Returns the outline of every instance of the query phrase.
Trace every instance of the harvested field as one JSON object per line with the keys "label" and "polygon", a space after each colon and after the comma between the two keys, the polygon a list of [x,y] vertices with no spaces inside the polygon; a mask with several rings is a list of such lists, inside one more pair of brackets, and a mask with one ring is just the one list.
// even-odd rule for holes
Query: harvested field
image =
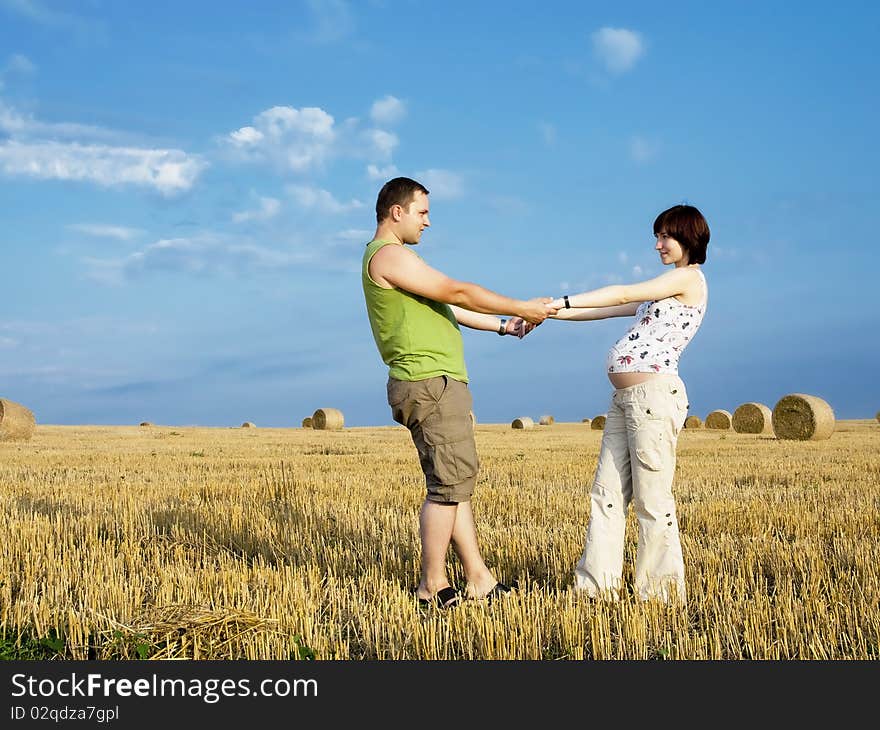
{"label": "harvested field", "polygon": [[[418,511],[424,495],[423,479],[409,434],[402,426],[326,431],[296,428],[76,427],[37,425],[30,441],[0,443],[0,501],[6,530],[0,553],[0,621],[7,639],[61,635],[60,658],[335,659],[880,659],[880,430],[873,420],[841,421],[828,439],[807,442],[708,429],[683,430],[679,436],[676,491],[689,597],[687,606],[639,603],[631,592],[636,533],[634,516],[629,513],[622,600],[615,604],[592,602],[572,591],[572,570],[581,552],[590,506],[587,497],[603,433],[576,424],[556,423],[552,429],[512,431],[509,424],[478,424],[475,431],[482,464],[473,506],[485,558],[501,580],[519,581],[520,591],[489,606],[470,601],[448,612],[420,612],[412,594],[419,572]],[[451,561],[453,580],[462,580],[457,561]]]}

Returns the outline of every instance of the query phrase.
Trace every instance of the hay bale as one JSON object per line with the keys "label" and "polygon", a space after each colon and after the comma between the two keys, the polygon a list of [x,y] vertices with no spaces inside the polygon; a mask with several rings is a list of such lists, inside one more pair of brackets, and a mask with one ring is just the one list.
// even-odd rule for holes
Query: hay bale
{"label": "hay bale", "polygon": [[691,429],[702,428],[703,424],[701,419],[695,415],[690,415],[685,419],[684,426],[685,429]]}
{"label": "hay bale", "polygon": [[139,425],[141,427],[150,427],[154,425],[150,422],[146,421],[142,421]]}
{"label": "hay bale", "polygon": [[535,424],[532,418],[528,417],[520,417],[512,420],[511,427],[514,429],[533,429]]}
{"label": "hay bale", "polygon": [[835,429],[835,416],[829,404],[817,396],[796,393],[787,395],[778,401],[772,412],[772,426],[775,436],[780,439],[805,440],[820,440],[829,438]]}
{"label": "hay bale", "polygon": [[555,418],[551,415],[542,415],[539,420],[539,425],[551,425],[555,422]]}
{"label": "hay bale", "polygon": [[307,417],[303,419],[301,424],[303,429],[304,428],[313,428],[312,419],[311,417]]}
{"label": "hay bale", "polygon": [[591,430],[604,430],[605,425],[606,421],[606,415],[602,414],[603,415],[598,415],[593,418],[590,423]]}
{"label": "hay bale", "polygon": [[255,428],[255,424],[252,422],[247,421],[242,423],[241,428]]}
{"label": "hay bale", "polygon": [[708,414],[705,421],[705,427],[709,429],[727,430],[731,428],[732,415],[728,411],[721,409],[715,410]]}
{"label": "hay bale", "polygon": [[589,418],[583,418],[581,422],[586,425],[590,425],[591,421],[591,419]]}
{"label": "hay bale", "polygon": [[878,411],[875,416],[877,421],[880,422],[880,411]]}
{"label": "hay bale", "polygon": [[340,410],[333,408],[319,408],[312,414],[312,427],[317,430],[338,430],[344,428],[344,418],[343,414]]}
{"label": "hay bale", "polygon": [[741,405],[734,411],[732,419],[732,425],[734,430],[739,433],[760,434],[772,432],[772,412],[770,408],[762,403],[754,402],[749,402]]}
{"label": "hay bale", "polygon": [[35,416],[29,409],[22,405],[6,399],[0,398],[0,441],[19,441],[28,440],[32,437],[35,427]]}

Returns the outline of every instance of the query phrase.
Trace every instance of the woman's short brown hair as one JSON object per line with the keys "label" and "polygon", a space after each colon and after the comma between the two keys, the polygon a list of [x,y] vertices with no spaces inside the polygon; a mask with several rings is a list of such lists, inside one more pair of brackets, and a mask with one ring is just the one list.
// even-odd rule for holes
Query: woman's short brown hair
{"label": "woman's short brown hair", "polygon": [[703,264],[706,259],[706,251],[710,236],[710,230],[707,222],[699,210],[691,205],[676,205],[660,213],[654,221],[653,230],[655,235],[663,231],[679,242],[688,253],[688,262],[692,264]]}

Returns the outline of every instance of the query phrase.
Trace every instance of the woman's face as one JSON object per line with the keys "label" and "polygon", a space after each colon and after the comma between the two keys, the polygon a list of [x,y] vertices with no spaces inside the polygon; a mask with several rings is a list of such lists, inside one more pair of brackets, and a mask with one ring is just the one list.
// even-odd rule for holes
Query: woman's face
{"label": "woman's face", "polygon": [[679,242],[665,231],[661,230],[655,234],[656,241],[655,248],[660,254],[661,263],[666,264],[685,265],[688,263],[688,253]]}

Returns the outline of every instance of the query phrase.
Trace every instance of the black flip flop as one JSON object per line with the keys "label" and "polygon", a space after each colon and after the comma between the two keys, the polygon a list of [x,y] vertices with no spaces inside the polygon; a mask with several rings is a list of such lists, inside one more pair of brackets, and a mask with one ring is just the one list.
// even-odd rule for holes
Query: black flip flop
{"label": "black flip flop", "polygon": [[516,584],[509,585],[499,582],[498,581],[489,592],[481,599],[476,600],[485,600],[487,604],[510,593],[516,588]]}
{"label": "black flip flop", "polygon": [[461,595],[453,588],[449,586],[437,591],[433,597],[428,599],[418,598],[419,607],[426,608],[435,605],[439,608],[444,610],[452,607],[458,604],[461,600]]}

